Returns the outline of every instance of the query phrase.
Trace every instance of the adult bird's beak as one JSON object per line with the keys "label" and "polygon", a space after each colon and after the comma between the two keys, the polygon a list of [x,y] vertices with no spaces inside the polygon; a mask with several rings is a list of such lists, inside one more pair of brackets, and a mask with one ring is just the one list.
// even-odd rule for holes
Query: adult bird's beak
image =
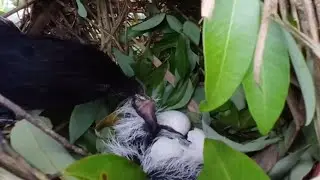
{"label": "adult bird's beak", "polygon": [[158,127],[156,115],[156,111],[155,102],[151,99],[147,97],[139,95],[135,95],[133,98],[132,105],[133,107],[136,111],[138,115],[142,117],[145,121],[147,126],[151,133],[156,133],[156,132],[158,129]]}

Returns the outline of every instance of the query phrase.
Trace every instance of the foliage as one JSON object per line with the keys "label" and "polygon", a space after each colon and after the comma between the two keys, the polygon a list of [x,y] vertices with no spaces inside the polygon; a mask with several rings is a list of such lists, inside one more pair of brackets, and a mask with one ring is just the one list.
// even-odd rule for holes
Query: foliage
{"label": "foliage", "polygon": [[[263,63],[261,67],[261,83],[257,84],[255,80],[253,56],[257,46],[258,33],[261,23],[262,3],[254,0],[216,0],[213,15],[203,19],[203,26],[192,19],[187,19],[171,11],[166,12],[151,8],[150,16],[120,32],[120,42],[129,46],[127,52],[113,47],[112,52],[123,72],[129,77],[135,77],[143,83],[148,95],[159,100],[157,106],[162,110],[177,110],[185,112],[196,127],[202,128],[206,136],[204,147],[204,167],[198,179],[302,179],[311,171],[315,160],[319,160],[319,150],[317,138],[317,129],[313,123],[316,107],[316,94],[312,74],[298,42],[286,28],[277,21],[270,21],[264,48]],[[63,172],[66,177],[71,176],[81,179],[126,179],[130,178],[145,179],[145,175],[137,165],[123,158],[113,155],[93,155],[76,161],[76,157],[70,155],[61,145],[32,126],[25,121],[20,121],[11,131],[11,145],[33,165],[46,173]],[[98,139],[103,138],[108,134],[92,128],[101,120],[108,125],[114,123],[112,108],[99,100],[76,106],[71,115],[69,126],[69,136],[70,142],[81,146],[95,153],[101,144]],[[286,100],[289,99],[292,74],[296,75],[299,86],[297,88],[302,95],[301,101],[305,107],[303,137],[292,147],[298,128],[296,116],[286,116]],[[251,158],[259,158],[266,148],[275,145],[278,149],[273,153],[278,159],[267,173],[263,172],[264,162],[255,163]],[[81,1],[77,1],[79,16],[84,17],[88,15]],[[190,105],[193,101],[200,106],[201,113],[193,111]],[[37,157],[32,151],[37,151],[42,155]],[[295,121],[288,123],[293,117]],[[26,145],[22,141],[31,143]]]}

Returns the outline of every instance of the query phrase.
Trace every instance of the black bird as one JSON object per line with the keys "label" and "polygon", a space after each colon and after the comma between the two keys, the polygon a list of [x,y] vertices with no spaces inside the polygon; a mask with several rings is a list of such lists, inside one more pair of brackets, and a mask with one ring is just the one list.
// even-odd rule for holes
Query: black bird
{"label": "black bird", "polygon": [[108,95],[117,95],[125,98],[140,92],[141,88],[140,84],[135,79],[125,76],[120,67],[110,60],[111,58],[91,45],[86,45],[70,40],[62,40],[51,37],[44,36],[36,37],[22,33],[12,22],[0,17],[0,93],[19,105],[27,109],[43,109],[74,105],[80,104],[89,101]]}

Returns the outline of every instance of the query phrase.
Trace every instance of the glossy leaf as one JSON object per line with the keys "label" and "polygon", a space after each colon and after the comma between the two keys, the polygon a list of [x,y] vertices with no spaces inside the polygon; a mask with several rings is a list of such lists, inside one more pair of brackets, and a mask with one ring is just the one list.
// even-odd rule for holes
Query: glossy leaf
{"label": "glossy leaf", "polygon": [[14,128],[12,129],[10,139],[11,137],[11,144],[15,151],[16,151],[26,159],[31,164],[45,173],[50,174],[54,174],[64,169],[70,164],[74,162],[74,159],[62,145],[43,132],[42,131],[25,120],[23,120],[16,123]]}
{"label": "glossy leaf", "polygon": [[118,50],[114,48],[113,51],[119,65],[122,70],[126,75],[126,76],[131,77],[135,75],[135,72],[134,72],[132,67],[131,66],[134,62],[133,58],[124,54]]}
{"label": "glossy leaf", "polygon": [[159,25],[164,19],[166,15],[165,13],[160,13],[155,15],[149,19],[145,21],[143,21],[143,22],[132,27],[132,30],[137,31],[142,31],[150,29],[155,27]]}
{"label": "glossy leaf", "polygon": [[210,111],[224,104],[232,95],[243,79],[248,69],[254,53],[256,40],[259,27],[260,11],[260,1],[252,0],[215,0],[215,9],[211,18],[204,20],[203,35],[204,54],[205,66],[205,88],[206,100],[200,103],[200,111]]}
{"label": "glossy leaf", "polygon": [[69,129],[69,138],[71,143],[74,143],[81,136],[85,133],[92,124],[95,121],[100,120],[104,117],[107,116],[108,112],[105,102],[102,100],[98,100],[90,102],[83,104],[82,104],[75,106],[70,118]]}
{"label": "glossy leaf", "polygon": [[187,43],[185,37],[182,35],[181,34],[178,40],[175,55],[175,66],[180,77],[181,78],[183,79],[189,72],[190,70],[190,64],[188,54]]}
{"label": "glossy leaf", "polygon": [[204,145],[204,166],[197,180],[213,180],[211,179],[226,180],[268,180],[270,179],[258,165],[250,158],[244,154],[240,153],[241,152],[236,151],[222,142],[214,140],[206,139]]}
{"label": "glossy leaf", "polygon": [[306,106],[306,120],[305,125],[309,125],[311,123],[314,116],[316,103],[315,90],[315,89],[312,76],[309,70],[303,55],[296,43],[293,37],[284,29],[282,29],[284,34],[285,39],[288,47],[291,60],[293,66],[299,82],[303,97],[305,106]]}
{"label": "glossy leaf", "polygon": [[281,139],[279,138],[274,138],[266,139],[269,137],[265,136],[252,141],[245,144],[241,144],[233,141],[219,134],[213,129],[208,125],[211,122],[209,113],[203,113],[202,118],[202,128],[207,138],[221,141],[225,143],[234,149],[239,151],[242,152],[251,152],[258,151],[262,149],[271,144],[273,144],[279,141]]}
{"label": "glossy leaf", "polygon": [[177,32],[181,32],[181,31],[183,27],[182,23],[174,16],[170,15],[166,15],[166,19],[171,29],[175,30]]}
{"label": "glossy leaf", "polygon": [[109,154],[102,154],[100,155],[95,155],[84,158],[72,164],[66,168],[64,174],[66,175],[84,179],[89,180],[99,180],[97,179],[106,180],[125,180],[129,179],[142,180],[146,180],[146,175],[141,169],[138,165],[128,160],[123,157],[118,156]]}
{"label": "glossy leaf", "polygon": [[189,37],[191,41],[192,41],[197,45],[199,44],[200,38],[200,28],[194,23],[190,21],[186,21],[183,25],[183,33]]}
{"label": "glossy leaf", "polygon": [[248,104],[249,109],[254,119],[261,134],[267,134],[271,130],[278,119],[283,109],[288,92],[289,85],[290,81],[290,67],[288,53],[283,34],[278,24],[277,24],[272,21],[270,23],[267,37],[264,51],[263,62],[261,69],[261,82],[260,86],[256,83],[254,79],[253,70],[252,65],[250,68],[245,78],[244,77],[243,85]]}

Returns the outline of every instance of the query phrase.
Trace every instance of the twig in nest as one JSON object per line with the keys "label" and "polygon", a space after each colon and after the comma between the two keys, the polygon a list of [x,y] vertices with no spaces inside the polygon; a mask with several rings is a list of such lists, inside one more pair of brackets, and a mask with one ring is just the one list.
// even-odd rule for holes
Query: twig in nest
{"label": "twig in nest", "polygon": [[34,118],[19,106],[14,103],[5,97],[1,94],[0,95],[0,104],[1,104],[13,111],[16,115],[25,119],[32,124],[40,129],[45,133],[60,143],[65,147],[70,150],[71,150],[76,153],[84,156],[88,154],[86,151],[76,146],[69,143],[68,140],[54,132],[54,131],[46,127],[45,127],[40,123],[39,122],[40,120]]}
{"label": "twig in nest", "polygon": [[319,42],[319,38],[317,24],[316,16],[314,10],[313,4],[311,0],[303,0],[305,8],[305,10],[307,17],[309,27],[311,36],[314,40],[314,41]]}
{"label": "twig in nest", "polygon": [[36,169],[31,167],[22,157],[13,150],[10,147],[2,135],[1,131],[0,133],[0,167],[12,173],[17,176],[26,180],[49,180],[46,175],[42,173],[42,172]]}
{"label": "twig in nest", "polygon": [[317,18],[318,20],[318,24],[320,24],[320,0],[314,0],[314,2],[316,10]]}
{"label": "twig in nest", "polygon": [[292,88],[290,88],[289,91],[287,99],[287,103],[289,108],[291,112],[296,126],[296,130],[299,130],[304,124],[306,119],[303,110],[299,109],[299,103]]}
{"label": "twig in nest", "polygon": [[276,22],[287,30],[296,38],[305,45],[312,50],[315,55],[319,58],[320,58],[320,46],[312,39],[305,34],[296,29],[296,28],[289,23],[281,20],[278,16],[274,16],[273,19]]}
{"label": "twig in nest", "polygon": [[27,8],[29,6],[35,2],[37,0],[31,0],[26,3],[20,6],[13,9],[8,12],[3,14],[2,17],[6,17],[5,18],[19,11],[19,10]]}
{"label": "twig in nest", "polygon": [[[95,24],[92,22],[90,22],[90,20],[86,18],[87,21],[97,28],[98,28],[108,35],[108,36],[112,38],[116,44],[118,48],[119,49],[123,52],[124,51],[120,44],[112,34],[111,34],[107,31],[99,27],[99,25]],[[107,42],[106,40],[105,44]]]}
{"label": "twig in nest", "polygon": [[279,2],[278,0],[280,12],[282,19],[286,21],[287,20],[288,12],[287,10],[288,6],[288,2],[284,0],[280,0]]}
{"label": "twig in nest", "polygon": [[254,77],[255,81],[259,86],[261,83],[260,75],[261,73],[261,69],[263,62],[263,55],[265,44],[266,39],[268,31],[269,22],[269,18],[271,14],[275,14],[277,10],[277,0],[265,0],[264,3],[263,14],[257,42],[254,58]]}

